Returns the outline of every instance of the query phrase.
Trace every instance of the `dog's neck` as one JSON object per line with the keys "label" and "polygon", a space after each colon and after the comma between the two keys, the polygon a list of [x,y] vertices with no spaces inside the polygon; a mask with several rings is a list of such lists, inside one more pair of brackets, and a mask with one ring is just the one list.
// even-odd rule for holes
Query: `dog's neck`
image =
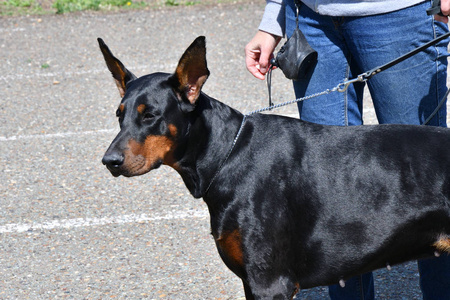
{"label": "dog's neck", "polygon": [[[186,140],[181,148],[183,157],[178,163],[177,170],[183,179],[186,186],[194,197],[199,198],[203,196],[214,176],[226,158],[227,154],[231,148],[235,137],[240,127],[243,117],[241,113],[226,105],[202,93],[200,97],[196,108],[192,115]],[[228,147],[222,147],[225,143]]]}

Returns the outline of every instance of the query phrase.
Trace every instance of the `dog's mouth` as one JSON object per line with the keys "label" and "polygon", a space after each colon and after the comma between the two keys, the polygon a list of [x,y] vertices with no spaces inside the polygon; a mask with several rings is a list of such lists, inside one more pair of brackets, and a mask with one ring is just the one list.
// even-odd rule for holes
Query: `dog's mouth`
{"label": "dog's mouth", "polygon": [[150,164],[142,157],[137,156],[136,158],[120,166],[116,165],[105,164],[107,168],[114,177],[124,176],[125,177],[131,177],[143,175],[151,171],[151,170],[159,168],[163,164],[163,160],[158,160]]}
{"label": "dog's mouth", "polygon": [[106,165],[107,168],[114,177],[118,177],[123,174],[122,173],[119,169],[118,169],[112,166]]}

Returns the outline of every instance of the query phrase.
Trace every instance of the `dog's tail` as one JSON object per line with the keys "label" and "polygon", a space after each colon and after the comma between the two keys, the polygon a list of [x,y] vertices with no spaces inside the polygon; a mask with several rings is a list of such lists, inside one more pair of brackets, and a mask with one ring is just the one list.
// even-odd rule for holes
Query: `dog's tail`
{"label": "dog's tail", "polygon": [[450,253],[450,236],[446,235],[440,235],[437,241],[432,245],[437,248],[435,249],[440,252],[445,252]]}

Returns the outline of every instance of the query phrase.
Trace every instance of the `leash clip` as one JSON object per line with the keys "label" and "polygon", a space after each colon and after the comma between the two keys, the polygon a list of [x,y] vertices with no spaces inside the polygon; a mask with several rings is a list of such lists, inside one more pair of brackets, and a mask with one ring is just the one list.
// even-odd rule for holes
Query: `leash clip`
{"label": "leash clip", "polygon": [[372,74],[371,73],[373,72],[368,72],[358,75],[356,78],[347,80],[337,85],[335,89],[332,90],[336,90],[340,92],[344,92],[348,89],[349,85],[358,82],[365,82],[370,78]]}

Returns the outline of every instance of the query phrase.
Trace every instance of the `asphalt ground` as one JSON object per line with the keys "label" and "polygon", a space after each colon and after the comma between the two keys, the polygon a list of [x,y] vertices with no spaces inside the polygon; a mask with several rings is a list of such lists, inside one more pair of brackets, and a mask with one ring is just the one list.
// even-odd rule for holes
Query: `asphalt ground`
{"label": "asphalt ground", "polygon": [[[165,166],[144,176],[132,178],[113,178],[101,163],[102,155],[118,131],[115,113],[120,98],[98,48],[96,38],[101,36],[116,55],[138,76],[157,71],[172,72],[185,48],[199,35],[207,36],[208,64],[211,75],[204,88],[206,93],[244,112],[248,112],[267,105],[266,83],[255,79],[245,69],[243,48],[255,32],[263,11],[263,2],[245,2],[237,4],[181,7],[112,13],[79,13],[67,15],[0,18],[0,299],[240,299],[244,297],[240,280],[225,267],[218,255],[211,236],[206,206],[202,201],[191,197],[177,173]],[[416,263],[409,263],[389,271],[383,270],[375,272],[377,299],[420,299]],[[273,76],[273,96],[276,103],[294,99],[290,84],[279,71]],[[303,299],[327,299],[327,288],[318,288],[303,291]],[[364,107],[366,124],[377,122],[368,98]],[[273,112],[296,116],[295,104]]]}

